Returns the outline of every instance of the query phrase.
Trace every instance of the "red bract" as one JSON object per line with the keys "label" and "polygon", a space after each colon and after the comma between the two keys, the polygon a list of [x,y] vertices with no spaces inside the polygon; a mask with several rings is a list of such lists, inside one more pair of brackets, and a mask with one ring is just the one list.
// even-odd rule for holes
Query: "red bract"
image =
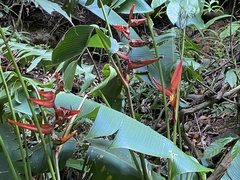
{"label": "red bract", "polygon": [[135,27],[143,23],[147,20],[146,18],[142,18],[140,19],[131,19],[129,23],[129,24],[131,27]]}
{"label": "red bract", "polygon": [[67,141],[76,134],[77,130],[73,130],[75,131],[71,132],[71,134],[67,136],[60,139],[61,143],[62,144],[66,142]]}
{"label": "red bract", "polygon": [[134,39],[130,39],[129,44],[131,47],[140,47],[144,46],[148,44],[146,41],[139,39],[141,40]]}
{"label": "red bract", "polygon": [[56,119],[54,123],[55,124],[59,124],[59,125],[63,123],[66,119],[67,118],[69,118],[81,112],[81,110],[76,110],[68,109],[64,107],[61,106],[57,108],[56,107],[55,112]]}
{"label": "red bract", "polygon": [[[181,78],[182,68],[182,61],[181,59],[178,65],[175,70],[171,79],[171,90],[170,90],[166,88],[164,90],[166,94],[170,99],[170,103],[173,108],[174,108],[176,99],[176,92],[175,92],[177,88]],[[162,87],[161,84],[160,84],[156,81],[154,77],[152,78],[154,82],[160,91],[162,91]]]}
{"label": "red bract", "polygon": [[171,87],[172,91],[175,91],[177,88],[181,78],[182,70],[182,61],[181,59],[178,65],[175,70],[171,80]]}
{"label": "red bract", "polygon": [[160,58],[156,58],[147,60],[130,60],[129,67],[131,69],[139,68],[153,63],[156,62],[162,58],[163,57],[158,57]]}
{"label": "red bract", "polygon": [[49,100],[50,99],[55,99],[55,93],[52,91],[51,91],[37,90],[39,91],[37,92],[45,98]]}
{"label": "red bract", "polygon": [[122,33],[126,39],[130,40],[130,36],[128,35],[130,35],[129,26],[117,25],[112,25],[113,28],[118,31]]}
{"label": "red bract", "polygon": [[120,52],[122,51],[117,51],[118,56],[124,60],[125,60],[129,61],[130,59],[128,53]]}
{"label": "red bract", "polygon": [[133,13],[135,6],[134,4],[133,4],[130,9],[129,18],[129,25],[131,20],[132,19]]}
{"label": "red bract", "polygon": [[55,98],[55,93],[51,91],[38,90],[38,93],[44,97],[45,98],[44,100],[32,98],[28,98],[31,99],[29,100],[41,106],[49,108],[54,108],[55,106],[55,102],[54,104]]}
{"label": "red bract", "polygon": [[31,101],[41,106],[49,108],[54,108],[55,106],[54,99],[41,100],[33,98],[29,98]]}
{"label": "red bract", "polygon": [[[25,129],[32,130],[30,131],[38,132],[38,130],[36,126],[32,124],[26,124],[18,122],[16,122],[12,120],[8,120],[9,123],[16,125]],[[41,124],[40,127],[43,134],[51,134],[53,130],[53,126],[50,124]]]}

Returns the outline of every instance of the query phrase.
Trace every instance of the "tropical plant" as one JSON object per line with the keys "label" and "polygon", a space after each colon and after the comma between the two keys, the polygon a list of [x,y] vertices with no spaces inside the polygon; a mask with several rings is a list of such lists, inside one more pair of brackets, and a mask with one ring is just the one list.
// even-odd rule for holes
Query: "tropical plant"
{"label": "tropical plant", "polygon": [[[186,32],[187,27],[195,27],[200,31],[206,27],[201,17],[205,3],[201,1],[159,1],[153,0],[150,7],[144,0],[121,1],[79,0],[78,3],[105,21],[105,28],[94,25],[78,25],[71,27],[53,50],[44,50],[6,38],[7,31],[0,27],[1,42],[1,53],[12,63],[13,69],[4,71],[2,66],[0,70],[1,105],[0,144],[0,158],[4,164],[9,164],[8,168],[1,163],[0,168],[7,173],[0,174],[0,179],[30,179],[34,176],[44,179],[60,179],[60,170],[67,166],[84,172],[81,178],[92,179],[165,179],[192,179],[197,178],[206,180],[206,173],[213,170],[202,165],[192,156],[185,154],[182,150],[182,141],[181,136],[182,120],[179,116],[179,106],[184,103],[180,101],[181,93],[181,80],[185,74],[202,79],[195,71],[200,66],[186,50],[190,49],[194,53],[199,54],[198,47],[187,37]],[[161,92],[162,96],[159,101],[163,102],[158,109],[163,109],[167,132],[165,137],[137,120],[132,98],[131,83],[131,74],[133,74],[153,88],[157,95]],[[43,84],[21,74],[16,58],[24,59],[28,58],[27,62],[31,62],[28,72],[37,67],[55,67],[56,71],[49,84]],[[83,63],[84,53],[91,48],[102,49],[110,61],[103,66],[99,84],[93,87],[95,76],[93,72],[94,65],[87,65]],[[150,15],[154,10],[164,4],[166,8],[166,13],[171,23],[177,25],[161,35],[154,34],[153,29],[154,25]],[[55,2],[51,2],[47,0],[32,1],[49,13],[56,11],[65,17],[72,24],[70,14],[76,5],[76,1],[66,1],[63,6],[64,10]],[[209,158],[220,152],[228,142],[235,141],[239,138],[234,136],[212,145],[205,151],[205,158]],[[84,97],[71,93],[75,77],[80,77],[85,80],[80,86],[80,94],[85,93]],[[151,35],[144,41],[135,30],[136,26],[146,25]],[[81,136],[78,127],[81,122],[89,122],[93,124],[87,135]],[[162,171],[156,173],[154,169],[159,161],[166,166],[167,174]],[[236,160],[239,155],[238,140],[233,151]],[[86,98],[90,95],[94,97],[100,97],[103,104]],[[80,152],[84,158],[74,158],[73,153]],[[120,15],[120,13],[129,15],[126,22]],[[118,38],[113,36],[113,30],[119,34]],[[78,150],[83,146],[87,147],[84,152]],[[153,162],[148,156],[155,157]],[[212,150],[220,144],[217,150]],[[168,98],[171,107],[168,107]],[[14,57],[13,51],[17,52]],[[11,132],[14,126],[14,133]]]}

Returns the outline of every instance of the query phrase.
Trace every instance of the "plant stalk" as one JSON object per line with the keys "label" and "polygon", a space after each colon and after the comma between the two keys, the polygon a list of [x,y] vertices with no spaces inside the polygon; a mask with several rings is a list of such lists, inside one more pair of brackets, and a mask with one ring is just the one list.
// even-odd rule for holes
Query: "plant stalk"
{"label": "plant stalk", "polygon": [[[166,126],[167,132],[167,138],[170,139],[171,139],[170,134],[170,124],[169,120],[168,109],[166,97],[165,88],[165,84],[163,74],[162,66],[160,61],[158,61],[157,64],[159,72],[159,75],[162,87],[163,103],[164,105]],[[151,20],[149,13],[146,14],[148,26],[150,31],[153,42],[153,45],[156,57],[159,57],[157,46],[157,44],[155,38],[155,37],[151,23],[150,24]],[[168,179],[171,179],[172,167],[172,161],[169,157],[168,159]]]}
{"label": "plant stalk", "polygon": [[0,147],[2,147],[2,149],[7,159],[9,167],[10,167],[12,174],[14,178],[15,179],[19,179],[16,172],[11,159],[7,150],[5,146],[1,136],[0,137]]}

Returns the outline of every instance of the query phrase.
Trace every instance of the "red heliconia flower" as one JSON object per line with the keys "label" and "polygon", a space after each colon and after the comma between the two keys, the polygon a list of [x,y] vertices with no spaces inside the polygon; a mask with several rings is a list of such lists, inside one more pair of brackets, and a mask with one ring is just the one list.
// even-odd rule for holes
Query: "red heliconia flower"
{"label": "red heliconia flower", "polygon": [[135,39],[130,39],[129,44],[131,47],[140,47],[144,46],[148,44],[149,43],[145,41],[140,39],[139,40]]}
{"label": "red heliconia flower", "polygon": [[60,81],[60,76],[58,72],[55,72],[56,86],[56,93],[54,94],[56,94],[61,91],[64,91],[64,85],[63,81]]}
{"label": "red heliconia flower", "polygon": [[[164,90],[166,94],[170,99],[170,103],[173,108],[175,107],[176,96],[176,92],[175,92],[177,88],[181,78],[182,68],[182,61],[181,59],[178,65],[175,70],[171,79],[171,90],[170,90],[166,88]],[[154,77],[152,78],[154,82],[160,91],[162,91],[162,87],[161,84],[156,81]]]}
{"label": "red heliconia flower", "polygon": [[134,12],[135,5],[133,4],[130,9],[129,18],[128,22],[129,26],[134,27],[139,25],[145,22],[146,20],[146,18],[138,19],[132,19],[133,15],[133,10]]}
{"label": "red heliconia flower", "polygon": [[158,61],[159,60],[163,58],[161,57],[156,58],[147,60],[130,60],[129,67],[131,69],[139,68],[153,63]]}
{"label": "red heliconia flower", "polygon": [[65,137],[63,137],[59,139],[60,138],[55,138],[53,139],[53,143],[56,145],[60,145],[65,143],[67,141],[77,133],[77,130],[73,130],[75,131],[71,132],[71,134]]}
{"label": "red heliconia flower", "polygon": [[63,123],[66,119],[71,117],[81,112],[81,110],[75,110],[69,109],[61,106],[57,108],[56,107],[55,112],[56,119],[54,123],[55,124],[59,124],[59,125],[63,124]]}
{"label": "red heliconia flower", "polygon": [[73,130],[75,131],[71,132],[71,134],[67,136],[60,139],[62,144],[66,142],[67,141],[76,134],[77,130]]}
{"label": "red heliconia flower", "polygon": [[145,22],[146,22],[147,19],[146,18],[143,18],[139,19],[131,19],[129,23],[129,24],[131,27],[135,27]]}
{"label": "red heliconia flower", "polygon": [[130,9],[129,18],[129,25],[131,20],[132,19],[133,13],[135,7],[135,3],[134,5],[133,3]]}
{"label": "red heliconia flower", "polygon": [[120,52],[122,51],[117,51],[117,55],[124,60],[130,61],[130,57],[129,57],[128,53]]}
{"label": "red heliconia flower", "polygon": [[112,25],[113,28],[123,34],[123,35],[126,39],[130,40],[130,33],[129,26],[127,25]]}
{"label": "red heliconia flower", "polygon": [[54,99],[40,100],[42,99],[29,98],[30,100],[31,101],[41,106],[49,108],[54,108],[55,106]]}
{"label": "red heliconia flower", "polygon": [[38,93],[44,97],[45,99],[42,100],[42,99],[29,98],[29,100],[41,106],[49,108],[54,108],[55,106],[55,102],[54,104],[55,98],[55,93],[51,91],[38,90]]}
{"label": "red heliconia flower", "polygon": [[175,70],[171,79],[171,87],[172,91],[175,91],[177,88],[181,78],[182,70],[182,61],[181,59],[178,65]]}
{"label": "red heliconia flower", "polygon": [[41,89],[42,90],[38,90],[38,93],[48,100],[50,99],[54,99],[55,101],[55,93],[52,91],[45,91]]}
{"label": "red heliconia flower", "polygon": [[[12,120],[8,120],[9,123],[16,125],[25,129],[32,130],[30,131],[38,132],[38,130],[36,126],[32,124],[26,124],[18,122]],[[53,125],[49,124],[41,124],[40,127],[43,134],[51,134],[53,130]]]}

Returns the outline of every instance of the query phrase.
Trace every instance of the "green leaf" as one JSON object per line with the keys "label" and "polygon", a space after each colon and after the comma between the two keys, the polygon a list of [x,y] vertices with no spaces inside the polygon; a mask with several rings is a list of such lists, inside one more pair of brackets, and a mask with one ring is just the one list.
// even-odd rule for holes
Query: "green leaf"
{"label": "green leaf", "polygon": [[[6,148],[9,155],[17,173],[23,173],[23,171],[21,168],[22,163],[21,160],[22,158],[20,153],[19,146],[16,135],[12,132],[12,126],[8,124],[0,124],[0,136],[2,137],[5,148]],[[4,155],[1,145],[0,148],[0,179],[13,179],[12,173],[8,165],[8,163],[5,154]]]}
{"label": "green leaf", "polygon": [[[86,138],[87,139],[92,139],[96,137],[107,136],[116,133],[115,138],[110,148],[125,148],[140,152],[146,154],[159,157],[166,158],[171,158],[173,163],[173,172],[172,176],[173,178],[178,175],[183,173],[190,172],[207,172],[212,170],[204,167],[199,164],[199,163],[188,156],[184,153],[178,148],[168,139],[153,130],[149,127],[135,120],[124,114],[97,103],[89,100],[85,100],[82,107],[82,112],[78,116],[80,117],[85,116],[90,112],[97,107],[100,107],[93,126],[90,131]],[[72,107],[74,110],[78,107],[82,100],[82,98],[74,95],[73,94],[59,93],[56,98],[56,104],[66,107]]]}
{"label": "green leaf", "polygon": [[154,9],[160,6],[166,2],[168,0],[153,0],[151,3],[151,7]]}
{"label": "green leaf", "polygon": [[66,167],[71,168],[73,168],[77,170],[82,171],[84,162],[83,159],[68,159],[66,163]]}
{"label": "green leaf", "polygon": [[70,59],[77,58],[82,55],[86,48],[91,35],[94,28],[93,26],[86,26],[78,25],[80,26],[75,26],[69,29],[64,36],[57,46],[53,51],[52,56],[52,60],[53,64],[57,65],[61,63],[62,62],[68,61]]}
{"label": "green leaf", "polygon": [[[92,139],[88,141],[92,144],[91,145],[87,152],[87,157],[90,162],[89,163],[89,164],[91,168],[90,173],[94,174],[93,175],[93,180],[96,176],[97,179],[105,179],[110,176],[114,179],[140,179],[138,172],[134,163],[131,157],[129,150],[122,148],[113,149],[109,149],[110,145],[111,145],[112,141],[109,141],[101,139]],[[163,177],[153,171],[152,168],[151,164],[146,160],[145,161],[148,172],[149,179],[156,179],[160,180],[164,179]],[[137,160],[140,165],[140,160],[138,155],[136,153],[135,155]]]}
{"label": "green leaf", "polygon": [[153,11],[153,9],[143,0],[132,0],[130,1],[126,1],[119,6],[121,7],[117,9],[116,12],[124,14],[129,14],[131,6],[134,4],[135,5],[134,12],[135,13],[148,13]]}
{"label": "green leaf", "polygon": [[68,91],[71,91],[72,90],[73,82],[74,77],[78,61],[72,61],[67,67],[65,71],[64,72],[64,89]]}
{"label": "green leaf", "polygon": [[87,0],[85,4],[85,6],[88,6],[94,3],[94,0]]}
{"label": "green leaf", "polygon": [[94,80],[96,76],[97,75],[95,75],[91,73],[93,69],[94,65],[89,65],[81,64],[81,68],[80,66],[77,66],[76,73],[77,75],[84,74],[85,79],[82,85],[81,86],[81,91],[78,93],[80,94],[84,92],[92,83]]}
{"label": "green leaf", "polygon": [[113,79],[116,75],[117,77],[117,74],[114,68],[112,68],[109,64],[105,64],[103,68],[103,75],[105,76],[104,78],[104,82],[103,80],[100,84],[90,91],[90,93],[94,94],[92,95],[96,95],[98,94],[97,90],[98,91],[105,87],[106,85],[107,87],[107,85],[111,79]]}
{"label": "green leaf", "polygon": [[240,28],[240,24],[239,21],[235,21],[237,22],[233,22],[231,25],[231,27],[232,29],[230,34],[230,25],[228,25],[228,26],[225,30],[220,33],[220,38],[223,39],[230,36],[231,34],[232,32],[232,34],[236,33],[236,31]]}
{"label": "green leaf", "polygon": [[167,8],[166,13],[167,11],[167,15],[169,19],[172,23],[173,24],[175,24],[178,20],[181,8],[179,3],[175,1],[171,1],[168,5]]}
{"label": "green leaf", "polygon": [[229,135],[231,136],[227,136],[219,139],[210,144],[205,150],[204,153],[204,158],[210,158],[216,155],[221,152],[221,151],[224,147],[226,145],[234,140],[235,140],[239,137],[236,135]]}
{"label": "green leaf", "polygon": [[73,24],[71,20],[71,17],[63,10],[61,8],[57,3],[52,2],[48,0],[38,0],[33,2],[36,4],[36,3],[38,4],[47,12],[50,14],[54,11],[56,11],[61,14],[68,20],[72,23],[70,24]]}
{"label": "green leaf", "polygon": [[121,96],[122,84],[118,76],[115,76],[114,78],[109,81],[107,85],[102,88],[101,91],[107,100],[111,107],[112,108],[119,111],[122,111],[122,103],[123,97]]}
{"label": "green leaf", "polygon": [[232,160],[236,158],[235,157],[239,154],[240,154],[240,140],[238,140],[233,147],[231,153]]}
{"label": "green leaf", "polygon": [[239,153],[236,157],[231,163],[224,175],[221,179],[222,180],[235,180],[239,179],[240,175],[240,170],[239,172],[240,166],[240,155]]}
{"label": "green leaf", "polygon": [[205,28],[207,28],[211,25],[216,21],[221,19],[231,17],[231,15],[225,14],[218,16],[213,18],[210,20],[205,24]]}
{"label": "green leaf", "polygon": [[232,88],[236,85],[237,81],[237,77],[235,71],[234,70],[230,70],[228,71],[227,71],[225,80],[227,80],[225,81],[229,83],[229,84]]}
{"label": "green leaf", "polygon": [[113,179],[119,180],[124,179],[140,179],[139,175],[135,167],[135,165],[128,150],[126,149],[121,148],[115,149],[109,149],[110,145],[111,145],[111,141],[107,141],[102,139],[97,139],[95,140],[93,139],[88,141],[92,144],[91,145],[87,152],[87,157],[89,161],[88,165],[90,165],[90,172],[93,176],[90,178],[95,179],[108,179],[109,176]]}
{"label": "green leaf", "polygon": [[[43,143],[40,143],[33,147],[31,150],[33,152],[30,158],[31,169],[34,174],[38,174],[46,172],[49,172],[49,168],[44,150],[42,144]],[[66,161],[71,157],[75,149],[76,145],[76,141],[72,138],[65,143],[64,143],[63,147],[59,155],[59,168],[62,169],[65,165]],[[48,141],[47,143],[47,147],[49,155],[52,157],[52,149],[51,151]]]}

